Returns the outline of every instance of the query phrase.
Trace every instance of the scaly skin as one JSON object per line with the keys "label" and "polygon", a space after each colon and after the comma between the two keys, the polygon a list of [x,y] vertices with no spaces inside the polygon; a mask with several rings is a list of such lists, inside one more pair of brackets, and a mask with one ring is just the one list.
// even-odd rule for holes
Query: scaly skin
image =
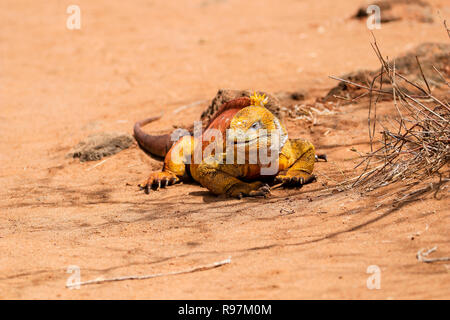
{"label": "scaly skin", "polygon": [[[264,107],[264,96],[255,95],[250,98],[239,98],[225,103],[211,120],[202,136],[203,144],[198,143],[200,139],[189,136],[183,136],[170,148],[165,157],[164,166],[162,172],[153,172],[150,176],[141,186],[147,193],[151,188],[156,189],[181,182],[191,176],[195,180],[215,194],[239,198],[246,196],[268,196],[270,192],[270,187],[262,181],[270,180],[288,187],[299,187],[314,180],[313,171],[315,160],[315,148],[310,142],[298,139],[288,139],[286,129],[274,115]],[[272,175],[263,175],[260,169],[268,167],[258,162],[254,164],[249,164],[249,151],[258,151],[261,143],[274,148],[278,162]],[[236,158],[238,144],[234,144],[234,161],[225,160],[228,152],[225,140],[209,139],[214,129],[218,130],[224,138],[227,129],[234,129],[235,134],[230,136],[240,142],[239,146],[245,148],[245,163],[239,165]],[[282,142],[278,148],[272,145],[270,137],[272,132],[279,134]],[[215,151],[205,158],[195,157],[205,152],[208,147]],[[222,152],[216,152],[219,144],[222,144]],[[262,130],[267,130],[268,135],[261,134]]]}

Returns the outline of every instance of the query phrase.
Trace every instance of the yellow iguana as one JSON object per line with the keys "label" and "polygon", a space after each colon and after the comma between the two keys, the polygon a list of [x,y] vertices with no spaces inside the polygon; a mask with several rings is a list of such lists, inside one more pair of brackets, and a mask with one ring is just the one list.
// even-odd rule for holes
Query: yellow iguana
{"label": "yellow iguana", "polygon": [[[304,184],[312,182],[315,178],[312,174],[315,161],[315,148],[310,142],[298,139],[289,139],[286,129],[280,122],[264,105],[268,99],[255,93],[251,98],[246,97],[238,98],[223,104],[212,118],[201,136],[181,135],[175,139],[169,135],[153,136],[145,133],[140,127],[160,117],[150,118],[135,124],[134,129],[135,138],[144,150],[159,156],[165,156],[164,166],[162,172],[152,172],[149,178],[139,186],[147,192],[153,189],[157,189],[178,183],[190,177],[215,194],[240,198],[244,196],[269,196],[271,187],[263,181],[279,183],[289,187],[299,187]],[[267,151],[268,155],[274,162],[263,162],[259,156],[252,161],[250,154],[259,154],[262,148]],[[238,160],[239,150],[245,155],[244,161]],[[222,136],[217,136],[218,131]],[[275,166],[275,170],[269,170]]]}

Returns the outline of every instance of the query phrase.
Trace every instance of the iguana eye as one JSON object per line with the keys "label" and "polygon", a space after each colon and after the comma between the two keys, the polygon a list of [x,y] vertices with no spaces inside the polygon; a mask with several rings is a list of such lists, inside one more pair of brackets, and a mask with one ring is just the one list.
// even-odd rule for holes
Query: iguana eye
{"label": "iguana eye", "polygon": [[256,122],[252,124],[251,128],[254,129],[258,129],[260,127],[260,123],[258,122]]}

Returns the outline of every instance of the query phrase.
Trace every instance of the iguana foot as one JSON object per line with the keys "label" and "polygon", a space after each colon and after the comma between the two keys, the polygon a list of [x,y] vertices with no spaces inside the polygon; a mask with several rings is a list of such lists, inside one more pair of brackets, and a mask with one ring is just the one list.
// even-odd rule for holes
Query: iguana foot
{"label": "iguana foot", "polygon": [[149,177],[144,183],[138,185],[143,190],[148,194],[151,188],[152,189],[159,190],[160,187],[165,188],[166,186],[175,184],[181,182],[181,181],[175,174],[168,172],[165,171],[161,172],[155,172],[151,173]]}
{"label": "iguana foot", "polygon": [[279,175],[275,177],[275,183],[282,183],[282,186],[287,187],[300,187],[306,184],[312,183],[312,182],[316,180],[316,176],[311,174],[312,175],[304,173],[306,174],[297,176],[297,175],[293,176],[287,175]]}
{"label": "iguana foot", "polygon": [[250,183],[240,182],[235,184],[227,191],[227,195],[233,197],[240,199],[244,197],[255,197],[262,196],[266,198],[270,195],[270,186],[261,182],[256,182]]}

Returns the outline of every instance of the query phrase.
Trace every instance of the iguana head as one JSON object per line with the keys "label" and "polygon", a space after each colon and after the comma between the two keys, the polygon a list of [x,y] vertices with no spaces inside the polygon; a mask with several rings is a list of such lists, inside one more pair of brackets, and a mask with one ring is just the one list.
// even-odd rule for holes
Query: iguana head
{"label": "iguana head", "polygon": [[[228,139],[231,139],[236,145],[243,144],[249,148],[259,148],[259,146],[265,146],[269,149],[275,148],[280,151],[287,139],[287,131],[277,118],[267,109],[265,107],[252,105],[253,106],[246,107],[237,112],[231,121],[228,133]],[[274,145],[272,139],[278,138],[279,136],[279,142]]]}

